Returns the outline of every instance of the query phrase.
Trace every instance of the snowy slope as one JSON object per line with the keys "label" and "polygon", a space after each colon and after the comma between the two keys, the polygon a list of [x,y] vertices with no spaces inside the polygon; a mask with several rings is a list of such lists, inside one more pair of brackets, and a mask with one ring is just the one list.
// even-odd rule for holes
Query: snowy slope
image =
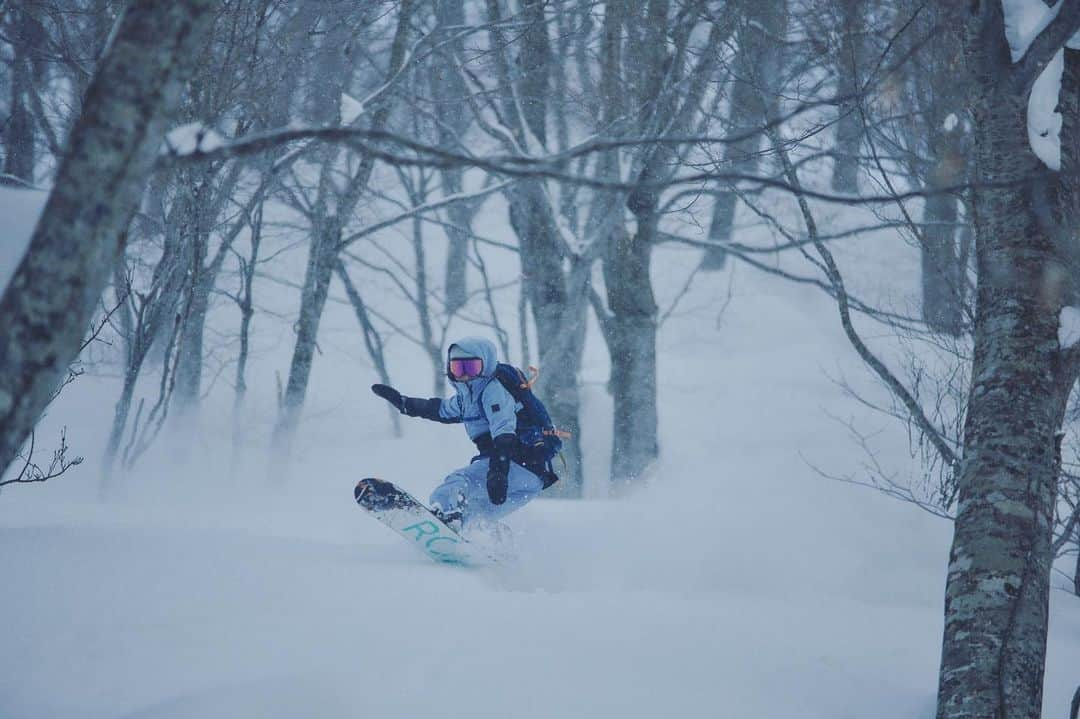
{"label": "snowy slope", "polygon": [[[841,335],[833,306],[817,293],[739,267],[730,275],[703,277],[660,333],[662,461],[655,483],[623,500],[538,501],[512,518],[522,552],[516,564],[473,570],[434,565],[353,506],[350,488],[368,473],[395,479],[421,496],[469,453],[459,429],[410,422],[403,439],[392,438],[383,406],[365,393],[373,374],[358,362],[332,370],[349,339],[348,313],[329,317],[301,451],[297,477],[285,488],[269,488],[256,455],[229,472],[227,412],[205,417],[210,430],[192,446],[162,448],[129,478],[119,501],[98,504],[92,455],[77,475],[0,496],[0,599],[5,629],[0,648],[0,717],[214,718],[219,717],[621,717],[694,716],[916,719],[933,717],[949,527],[945,522],[871,492],[819,478],[807,462],[841,473],[858,469],[859,452],[827,412],[885,430],[881,461],[902,472],[912,469],[903,432],[842,396],[829,376],[839,374],[874,392]],[[1056,591],[1046,697],[1047,716],[1063,715],[1080,663],[1080,601]],[[109,380],[84,380],[72,386],[48,421],[68,423],[72,439],[93,447],[111,413]],[[610,440],[605,367],[595,341],[583,373],[595,497]],[[901,283],[881,290],[902,296],[915,264],[906,251],[879,246],[849,251],[848,262],[871,256]],[[698,254],[666,250],[658,254],[657,279],[669,301]],[[733,278],[733,298],[721,318],[716,316]]]}
{"label": "snowy slope", "polygon": [[6,287],[10,281],[29,244],[34,229],[48,196],[47,192],[35,189],[11,187],[0,185],[0,218],[3,218],[3,227],[0,231],[0,290]]}

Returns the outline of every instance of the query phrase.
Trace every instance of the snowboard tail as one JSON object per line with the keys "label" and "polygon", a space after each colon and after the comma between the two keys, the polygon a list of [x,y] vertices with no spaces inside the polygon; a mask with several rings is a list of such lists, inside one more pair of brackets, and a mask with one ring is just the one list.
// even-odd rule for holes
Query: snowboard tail
{"label": "snowboard tail", "polygon": [[462,536],[444,523],[429,509],[409,494],[390,482],[376,478],[364,478],[355,486],[354,497],[357,503],[379,521],[416,546],[433,559],[440,562],[462,564],[472,564],[483,560]]}

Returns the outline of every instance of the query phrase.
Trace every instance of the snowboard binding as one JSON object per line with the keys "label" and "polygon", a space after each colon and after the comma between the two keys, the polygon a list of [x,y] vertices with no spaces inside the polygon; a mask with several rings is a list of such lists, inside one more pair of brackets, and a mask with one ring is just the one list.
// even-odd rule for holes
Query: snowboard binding
{"label": "snowboard binding", "polygon": [[358,504],[370,511],[385,510],[405,506],[412,500],[410,496],[389,482],[375,478],[365,478],[358,483],[354,491],[354,497]]}

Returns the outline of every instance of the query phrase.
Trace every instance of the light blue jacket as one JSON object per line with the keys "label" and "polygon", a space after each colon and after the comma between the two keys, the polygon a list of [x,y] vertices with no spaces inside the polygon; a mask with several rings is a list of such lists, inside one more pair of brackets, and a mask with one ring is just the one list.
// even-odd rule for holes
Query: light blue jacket
{"label": "light blue jacket", "polygon": [[492,439],[504,434],[515,434],[517,426],[516,413],[521,407],[506,388],[494,376],[497,364],[497,352],[493,343],[487,339],[475,337],[466,337],[450,345],[447,351],[456,347],[474,357],[480,358],[483,363],[483,375],[468,382],[451,381],[456,395],[442,400],[439,410],[440,419],[450,422],[462,421],[470,438],[474,442],[484,434],[489,434]]}

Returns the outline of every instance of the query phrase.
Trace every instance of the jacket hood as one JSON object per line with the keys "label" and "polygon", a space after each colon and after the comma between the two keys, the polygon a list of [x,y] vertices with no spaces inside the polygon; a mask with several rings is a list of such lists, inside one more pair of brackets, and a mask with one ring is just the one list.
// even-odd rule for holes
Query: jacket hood
{"label": "jacket hood", "polygon": [[497,351],[494,343],[483,337],[465,337],[451,344],[447,351],[447,366],[449,362],[450,353],[455,347],[469,356],[481,358],[483,364],[482,376],[488,378],[493,377],[497,366]]}

